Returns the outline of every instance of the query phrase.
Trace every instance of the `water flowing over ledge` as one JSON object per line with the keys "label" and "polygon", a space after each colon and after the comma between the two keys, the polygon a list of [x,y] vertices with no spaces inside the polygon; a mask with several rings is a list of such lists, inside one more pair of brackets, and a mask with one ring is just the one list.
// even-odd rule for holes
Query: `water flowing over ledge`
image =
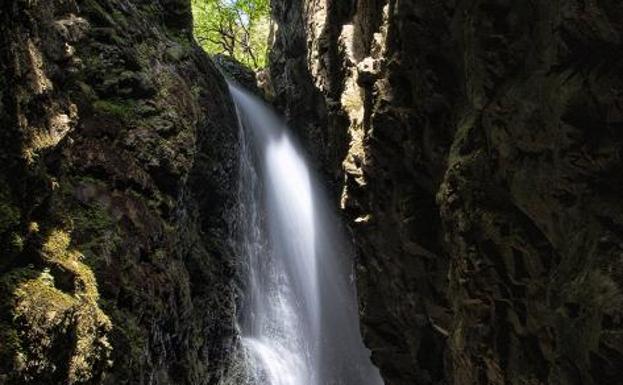
{"label": "water flowing over ledge", "polygon": [[342,233],[336,217],[332,215],[321,188],[310,171],[302,154],[280,120],[263,102],[230,83],[230,90],[236,105],[241,131],[241,181],[239,195],[241,206],[240,234],[243,257],[248,264],[248,282],[240,322],[244,346],[248,350],[250,375],[254,384],[281,385],[378,385],[383,383],[377,370],[370,361],[369,352],[361,341],[352,266],[352,252]]}

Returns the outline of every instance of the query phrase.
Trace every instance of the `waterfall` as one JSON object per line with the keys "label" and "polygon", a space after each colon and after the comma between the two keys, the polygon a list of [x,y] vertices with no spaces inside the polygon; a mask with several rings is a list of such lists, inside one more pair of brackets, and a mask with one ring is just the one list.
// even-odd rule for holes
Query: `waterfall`
{"label": "waterfall", "polygon": [[317,181],[284,124],[262,101],[230,83],[230,89],[236,108],[240,125],[241,149],[240,225],[241,251],[247,264],[247,286],[240,318],[243,345],[248,353],[246,367],[250,370],[251,384],[258,385],[376,385],[383,384],[378,371],[371,363],[368,350],[363,345],[360,334],[351,251]]}

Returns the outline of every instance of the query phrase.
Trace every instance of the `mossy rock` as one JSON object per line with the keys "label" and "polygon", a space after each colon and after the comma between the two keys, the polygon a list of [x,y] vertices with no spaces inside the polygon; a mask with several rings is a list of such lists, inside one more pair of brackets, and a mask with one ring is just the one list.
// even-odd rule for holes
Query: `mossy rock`
{"label": "mossy rock", "polygon": [[0,178],[0,235],[18,224],[20,219],[20,212],[18,208],[13,204],[10,198],[10,194],[7,188],[8,185],[2,180]]}
{"label": "mossy rock", "polygon": [[256,75],[254,71],[230,56],[218,54],[212,57],[214,63],[226,78],[239,84],[249,91],[255,93],[253,94],[262,95],[257,85]]}
{"label": "mossy rock", "polygon": [[0,321],[0,335],[8,342],[1,345],[0,354],[10,366],[9,383],[41,383],[42,378],[48,378],[49,383],[83,384],[102,371],[94,367],[107,361],[111,348],[106,338],[112,327],[111,321],[98,305],[99,296],[95,276],[89,267],[83,263],[81,253],[71,247],[71,235],[69,231],[53,227],[44,237],[41,247],[41,253],[48,268],[29,267],[14,269],[2,276],[0,280],[0,307],[2,314]]}
{"label": "mossy rock", "polygon": [[134,105],[128,101],[98,100],[93,103],[93,107],[95,111],[104,114],[113,116],[123,120],[127,120],[131,118],[134,114]]}
{"label": "mossy rock", "polygon": [[18,285],[13,293],[15,302],[14,315],[14,323],[19,339],[20,350],[15,352],[15,363],[17,371],[24,379],[35,378],[45,374],[54,373],[65,365],[68,372],[56,374],[69,384],[86,383],[91,377],[91,363],[96,361],[109,354],[110,347],[103,333],[107,333],[111,327],[110,319],[98,308],[93,298],[69,294],[57,289],[54,283],[54,278],[45,270],[37,278],[27,280]]}

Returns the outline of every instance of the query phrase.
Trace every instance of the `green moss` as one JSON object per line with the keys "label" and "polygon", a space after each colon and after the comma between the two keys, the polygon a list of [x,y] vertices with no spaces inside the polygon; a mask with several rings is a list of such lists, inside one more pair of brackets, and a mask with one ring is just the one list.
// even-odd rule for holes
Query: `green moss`
{"label": "green moss", "polygon": [[[98,306],[99,296],[96,279],[90,267],[82,262],[83,256],[73,245],[70,231],[63,228],[53,228],[45,231],[41,248],[44,263],[50,268],[37,269],[33,267],[14,269],[0,277],[0,358],[5,362],[12,362],[14,382],[22,381],[26,378],[37,378],[43,373],[55,373],[49,383],[65,383],[69,384],[86,383],[93,377],[94,364],[107,361],[111,348],[105,336],[112,327],[109,319]],[[29,229],[30,233],[37,232],[38,225],[32,223]],[[57,351],[64,352],[65,356],[58,356]]]}
{"label": "green moss", "polygon": [[155,58],[161,58],[161,53],[156,50],[153,45],[148,42],[144,42],[137,45],[135,49],[136,49],[136,56],[138,60],[143,67],[149,67],[151,61]]}
{"label": "green moss", "polygon": [[127,19],[123,13],[115,9],[112,13],[111,15],[112,17],[124,30],[129,28],[129,24]]}
{"label": "green moss", "polygon": [[[71,91],[74,98],[80,98],[84,99],[91,101],[97,99],[96,93],[91,86],[83,81],[76,81],[74,87]],[[87,61],[93,58],[91,55]],[[92,60],[98,60],[97,58]],[[88,68],[94,68],[93,66]]]}
{"label": "green moss", "polygon": [[30,267],[26,267],[28,268],[14,269],[0,277],[0,291],[3,295],[0,296],[0,307],[11,306],[11,300],[9,295],[6,294],[15,292],[16,288],[24,282],[36,278],[41,272]]}
{"label": "green moss", "polygon": [[71,215],[74,231],[76,235],[76,245],[84,254],[86,263],[96,268],[101,263],[105,263],[112,252],[118,247],[122,240],[117,222],[105,207],[95,202],[94,204],[87,206],[80,204],[73,208]]}
{"label": "green moss", "polygon": [[[5,319],[0,326],[0,334],[10,337],[10,344],[0,351],[4,357],[14,362],[17,369],[13,374],[18,382],[31,376],[38,376],[42,373],[55,373],[55,368],[67,366],[56,374],[65,378],[50,379],[50,383],[65,383],[70,384],[85,383],[91,379],[93,362],[107,358],[110,347],[104,334],[111,328],[110,320],[97,306],[98,293],[93,275],[88,267],[76,261],[68,261],[62,266],[74,273],[79,284],[77,292],[72,294],[61,291],[55,287],[55,280],[48,270],[22,269],[13,271],[4,277],[0,286],[10,300],[8,304],[11,315],[9,322]],[[65,243],[64,236],[57,233],[52,237],[61,246]],[[71,355],[65,357],[54,352],[60,351]]]}
{"label": "green moss", "polygon": [[111,16],[97,1],[93,0],[84,0],[81,6],[83,12],[90,14],[91,19],[98,21],[103,24],[106,24],[110,26],[116,26],[115,20]]}
{"label": "green moss", "polygon": [[13,323],[14,319],[19,315],[14,312],[15,299],[14,294],[19,286],[32,279],[36,279],[39,273],[36,269],[29,268],[15,269],[0,277],[0,361],[5,363],[12,362],[21,349],[21,342],[18,335],[18,332]]}
{"label": "green moss", "polygon": [[96,203],[96,204],[86,207],[82,207],[74,212],[72,214],[74,228],[79,231],[100,232],[114,229],[116,225],[114,219],[111,217],[106,208],[101,205]]}
{"label": "green moss", "polygon": [[96,96],[96,94],[92,87],[89,83],[92,82],[88,80],[88,76],[98,76],[100,72],[105,68],[104,64],[99,56],[94,52],[89,52],[89,54],[85,56],[84,62],[85,64],[86,76],[81,79],[82,80],[81,84],[77,84],[77,87],[82,91],[86,91],[86,94],[89,95]]}
{"label": "green moss", "polygon": [[[178,43],[186,53],[190,52],[192,49],[192,41],[185,32],[183,32],[176,30],[172,30],[166,27],[167,35],[170,37]],[[181,56],[180,59],[182,58]]]}
{"label": "green moss", "polygon": [[54,280],[48,272],[45,271],[40,273],[36,278],[27,280],[18,285],[13,293],[17,302],[17,306],[15,309],[15,317],[25,317],[33,321],[40,318],[43,319],[52,311],[63,311],[72,306],[75,302],[74,298],[70,295],[59,290],[54,287]]}
{"label": "green moss", "polygon": [[158,77],[159,92],[158,96],[163,99],[167,99],[167,98],[171,97],[171,90],[174,90],[178,85],[179,78],[178,80],[172,72],[164,70],[159,72]]}
{"label": "green moss", "polygon": [[6,324],[0,323],[0,341],[2,341],[2,344],[0,344],[0,362],[7,363],[13,361],[15,354],[21,350],[21,344],[17,332],[14,328],[10,327]]}
{"label": "green moss", "polygon": [[164,264],[166,262],[168,255],[166,251],[162,249],[159,249],[154,252],[153,252],[150,259],[156,263],[160,263]]}
{"label": "green moss", "polygon": [[24,247],[24,240],[22,236],[20,234],[16,233],[11,233],[10,238],[10,248],[13,252],[18,253],[22,252]]}
{"label": "green moss", "polygon": [[19,224],[20,216],[20,212],[18,208],[12,204],[7,187],[6,183],[2,180],[0,180],[0,234],[4,233],[11,228]]}
{"label": "green moss", "polygon": [[[98,295],[96,280],[91,268],[82,262],[84,258],[82,254],[77,250],[70,248],[72,242],[70,232],[60,229],[53,229],[47,236],[42,246],[42,252],[50,266],[60,267],[64,279],[73,281],[74,290],[73,294],[83,299],[93,302],[97,301]],[[46,278],[45,270],[41,277]],[[51,281],[53,288],[53,278]],[[48,272],[47,276],[51,277]]]}
{"label": "green moss", "polygon": [[98,100],[93,103],[93,107],[96,111],[107,115],[111,115],[120,119],[126,120],[131,118],[134,114],[134,105],[128,101],[124,101]]}
{"label": "green moss", "polygon": [[198,99],[200,97],[202,89],[202,87],[197,85],[193,85],[191,88],[191,93],[195,99]]}
{"label": "green moss", "polygon": [[47,238],[42,247],[43,252],[49,260],[55,260],[53,261],[64,260],[69,257],[68,252],[68,248],[70,244],[71,240],[69,233],[65,231],[57,229],[53,229],[50,233]]}
{"label": "green moss", "polygon": [[75,282],[76,286],[76,295],[82,299],[95,303],[98,301],[99,297],[96,278],[90,267],[81,262],[73,260],[69,264],[73,272],[76,274]]}
{"label": "green moss", "polygon": [[121,321],[114,323],[113,333],[117,342],[116,349],[114,353],[117,357],[121,357],[123,361],[117,360],[117,366],[131,366],[132,363],[136,363],[141,361],[144,354],[144,350],[148,343],[148,336],[143,328],[139,323],[135,315],[126,310],[119,309],[114,301],[102,300],[102,307],[112,319]]}
{"label": "green moss", "polygon": [[15,207],[10,205],[5,202],[0,202],[0,233],[2,233],[19,223],[20,213]]}

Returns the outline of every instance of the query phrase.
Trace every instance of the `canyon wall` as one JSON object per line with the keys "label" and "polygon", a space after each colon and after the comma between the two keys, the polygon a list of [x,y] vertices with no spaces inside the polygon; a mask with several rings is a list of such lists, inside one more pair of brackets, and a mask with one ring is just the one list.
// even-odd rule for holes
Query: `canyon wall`
{"label": "canyon wall", "polygon": [[274,0],[272,7],[275,24],[270,67],[275,103],[284,112],[330,184],[352,231],[357,251],[358,282],[364,338],[388,385],[419,384],[605,385],[618,383],[623,373],[623,205],[620,198],[623,185],[623,6],[619,1],[389,0]]}
{"label": "canyon wall", "polygon": [[[270,67],[274,103],[285,113],[327,181],[351,231],[357,250],[357,271],[364,338],[388,384],[616,385],[623,374],[623,205],[619,197],[623,187],[623,6],[618,1],[390,0],[273,0],[274,31]],[[192,38],[190,6],[185,0],[5,0],[0,9],[0,384],[211,384],[236,378],[236,304],[240,285],[231,237],[235,227],[235,188],[237,184],[237,129],[225,82]]]}
{"label": "canyon wall", "polygon": [[231,356],[235,351],[235,303],[239,286],[231,240],[237,180],[237,129],[226,83],[192,37],[190,3],[182,0],[6,0],[0,6],[0,250],[0,384],[209,384],[227,376]]}

